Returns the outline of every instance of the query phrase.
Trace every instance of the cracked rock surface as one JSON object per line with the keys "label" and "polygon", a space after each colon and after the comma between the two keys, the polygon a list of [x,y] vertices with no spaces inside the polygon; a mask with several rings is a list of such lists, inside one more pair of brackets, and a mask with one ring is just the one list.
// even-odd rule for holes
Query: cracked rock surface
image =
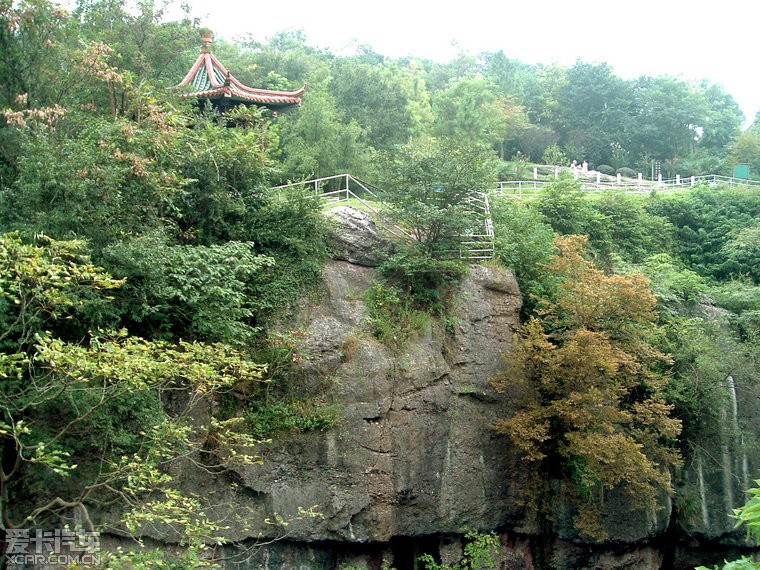
{"label": "cracked rock surface", "polygon": [[[505,472],[515,472],[515,458],[505,452],[505,440],[491,432],[490,424],[505,413],[505,404],[489,383],[503,366],[503,357],[510,349],[513,335],[519,325],[520,293],[513,276],[508,272],[474,265],[455,297],[452,324],[446,331],[439,323],[412,341],[398,355],[380,344],[368,333],[362,295],[378,278],[373,269],[336,260],[326,267],[325,297],[301,312],[298,328],[305,332],[299,381],[306,387],[325,386],[326,398],[340,403],[342,418],[339,424],[327,431],[287,435],[261,448],[263,465],[237,469],[242,490],[247,490],[248,505],[263,518],[277,514],[286,517],[297,516],[299,507],[317,505],[323,517],[295,522],[288,529],[291,540],[306,541],[385,542],[396,536],[457,532],[466,524],[474,528],[493,528],[524,518],[515,501],[520,479],[503,477]],[[254,525],[252,535],[272,530]]]}

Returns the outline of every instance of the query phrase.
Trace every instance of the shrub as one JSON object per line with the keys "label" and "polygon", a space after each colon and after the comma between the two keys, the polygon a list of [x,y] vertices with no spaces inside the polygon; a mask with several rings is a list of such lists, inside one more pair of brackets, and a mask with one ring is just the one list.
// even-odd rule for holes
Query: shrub
{"label": "shrub", "polygon": [[611,166],[607,165],[600,165],[596,167],[597,171],[602,173],[603,174],[612,176],[616,173],[615,169]]}
{"label": "shrub", "polygon": [[531,208],[527,202],[509,200],[501,200],[494,203],[491,210],[494,226],[496,254],[499,261],[513,271],[523,294],[523,315],[529,315],[535,304],[534,295],[541,293],[546,284],[546,266],[553,251],[553,233],[552,228],[542,214],[535,208]]}
{"label": "shrub", "polygon": [[626,167],[620,167],[622,168],[618,168],[616,173],[621,175],[622,177],[631,178],[636,178],[639,174],[634,170],[630,168]]}
{"label": "shrub", "polygon": [[292,401],[277,401],[266,403],[257,401],[250,404],[246,412],[246,419],[252,436],[263,439],[280,432],[288,431],[307,432],[327,429],[334,425],[339,419],[340,415],[337,406],[307,400],[296,400]]}
{"label": "shrub", "polygon": [[547,165],[566,165],[569,161],[567,155],[563,152],[559,146],[555,144],[546,148],[543,154],[542,159],[543,163]]}
{"label": "shrub", "polygon": [[435,259],[411,248],[406,251],[394,255],[385,262],[378,268],[380,273],[395,284],[399,286],[415,305],[439,313],[443,311],[443,299],[450,286],[457,282],[465,273],[466,267],[460,261]]}
{"label": "shrub", "polygon": [[117,276],[127,278],[127,283],[119,294],[120,308],[128,324],[143,333],[169,338],[175,337],[239,343],[251,339],[255,331],[252,326],[257,308],[257,300],[252,291],[264,268],[273,265],[273,258],[255,253],[253,244],[249,242],[228,242],[224,244],[208,246],[186,245],[169,245],[163,235],[146,235],[117,243],[104,249],[104,259]]}
{"label": "shrub", "polygon": [[430,316],[426,313],[412,308],[410,299],[404,299],[401,289],[384,283],[378,283],[368,290],[365,295],[365,301],[368,307],[370,315],[368,321],[371,327],[372,335],[383,344],[391,348],[399,350],[415,335],[430,324]]}

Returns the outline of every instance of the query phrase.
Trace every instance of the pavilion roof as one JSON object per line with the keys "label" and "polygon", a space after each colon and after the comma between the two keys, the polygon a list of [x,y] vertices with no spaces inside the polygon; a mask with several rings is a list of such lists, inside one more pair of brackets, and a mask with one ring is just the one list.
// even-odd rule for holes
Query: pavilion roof
{"label": "pavilion roof", "polygon": [[232,75],[210,50],[211,36],[204,36],[200,55],[184,78],[177,87],[190,87],[193,89],[184,96],[194,96],[200,99],[223,100],[257,104],[269,107],[285,107],[301,104],[301,97],[306,87],[291,92],[252,88],[243,84]]}

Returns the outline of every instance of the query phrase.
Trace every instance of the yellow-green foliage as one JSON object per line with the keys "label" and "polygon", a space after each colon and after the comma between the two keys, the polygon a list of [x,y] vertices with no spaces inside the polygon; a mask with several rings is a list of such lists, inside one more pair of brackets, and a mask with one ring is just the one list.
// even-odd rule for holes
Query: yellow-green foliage
{"label": "yellow-green foliage", "polygon": [[602,539],[604,532],[598,524],[598,506],[605,491],[621,488],[631,495],[635,507],[654,509],[660,492],[672,493],[668,468],[679,463],[678,455],[671,446],[681,429],[680,421],[670,417],[671,407],[664,402],[662,395],[668,358],[654,348],[650,341],[655,330],[655,297],[647,289],[647,280],[639,275],[606,275],[582,256],[586,238],[573,236],[556,240],[557,255],[552,257],[549,268],[558,280],[554,291],[541,300],[541,319],[532,318],[517,337],[515,349],[508,359],[509,371],[493,382],[499,390],[511,390],[521,401],[521,408],[514,416],[496,422],[496,429],[508,435],[525,460],[535,464],[549,475],[559,476],[572,482],[578,502],[579,514],[575,521],[578,531]]}

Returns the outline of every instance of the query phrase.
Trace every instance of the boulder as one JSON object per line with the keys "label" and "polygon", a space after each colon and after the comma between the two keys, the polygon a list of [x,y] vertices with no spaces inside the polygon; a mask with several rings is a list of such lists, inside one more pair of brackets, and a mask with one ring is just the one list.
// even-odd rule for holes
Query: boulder
{"label": "boulder", "polygon": [[335,259],[370,267],[376,267],[386,260],[393,251],[393,246],[390,240],[381,233],[372,219],[369,215],[355,208],[348,206],[339,206],[328,210],[325,214],[332,223],[331,231],[328,236],[328,245],[332,252]]}

